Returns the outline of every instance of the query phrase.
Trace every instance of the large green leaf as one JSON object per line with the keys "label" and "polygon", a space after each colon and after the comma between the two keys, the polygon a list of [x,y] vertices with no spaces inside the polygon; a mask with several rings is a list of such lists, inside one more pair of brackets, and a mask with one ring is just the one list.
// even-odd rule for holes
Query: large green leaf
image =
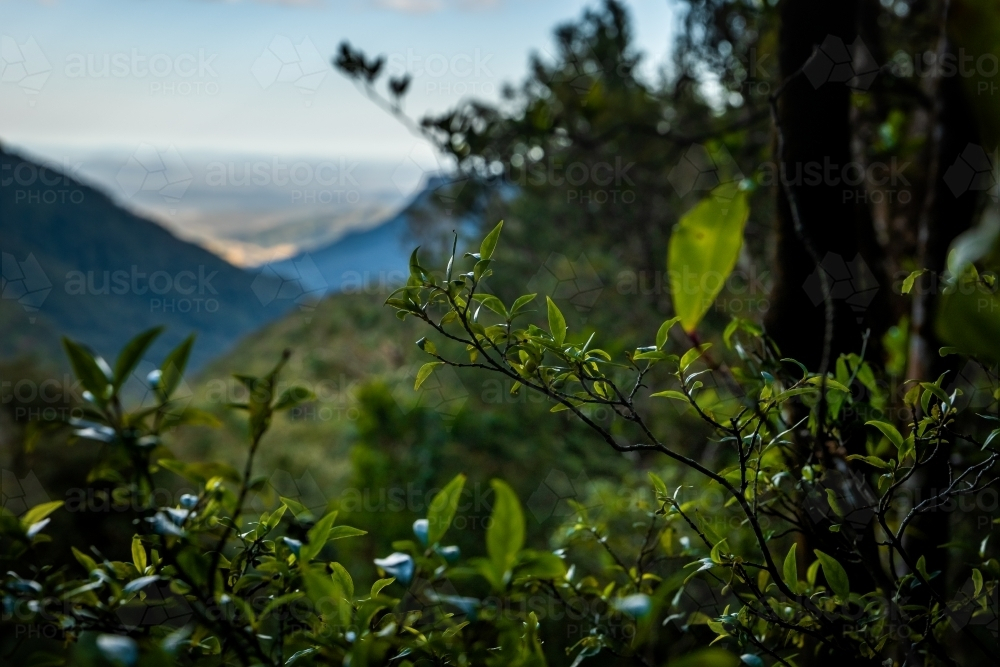
{"label": "large green leaf", "polygon": [[731,186],[725,191],[716,190],[683,216],[672,232],[668,250],[668,272],[675,311],[684,329],[689,333],[694,331],[720,291],[735,266],[742,243],[744,227],[749,213],[746,193]]}
{"label": "large green leaf", "polygon": [[428,525],[428,544],[436,544],[441,540],[451,524],[457,508],[466,479],[465,474],[459,474],[432,499],[427,513]]}
{"label": "large green leaf", "polygon": [[994,361],[1000,361],[1000,347],[995,342],[1000,339],[1000,297],[985,290],[978,286],[969,287],[969,281],[963,281],[959,288],[950,293],[946,292],[941,295],[938,303],[936,325],[937,334],[943,341],[956,348],[962,353],[976,356]]}
{"label": "large green leaf", "polygon": [[128,342],[119,355],[115,364],[113,385],[116,391],[122,386],[139,362],[142,356],[156,337],[162,333],[164,327],[160,326],[141,333]]}
{"label": "large green leaf", "polygon": [[515,493],[506,483],[500,480],[492,480],[491,485],[495,493],[494,505],[486,538],[489,559],[496,578],[494,583],[501,584],[507,574],[511,570],[524,543],[525,535],[525,524],[522,509]]}

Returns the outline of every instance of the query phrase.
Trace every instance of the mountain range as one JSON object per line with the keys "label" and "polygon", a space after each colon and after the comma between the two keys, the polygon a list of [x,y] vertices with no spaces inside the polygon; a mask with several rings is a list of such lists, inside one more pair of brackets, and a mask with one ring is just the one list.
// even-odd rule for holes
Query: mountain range
{"label": "mountain range", "polygon": [[407,216],[430,195],[424,190],[400,213],[383,222],[291,258],[250,270],[236,267],[198,245],[183,240],[155,222],[120,207],[107,194],[51,167],[45,167],[0,145],[0,251],[2,255],[0,358],[31,351],[42,358],[61,353],[54,349],[55,332],[69,336],[112,358],[126,341],[140,331],[163,324],[167,330],[149,354],[157,359],[191,332],[199,338],[190,362],[194,369],[231,348],[236,341],[297,307],[308,311],[315,300],[330,292],[367,290],[405,279]]}

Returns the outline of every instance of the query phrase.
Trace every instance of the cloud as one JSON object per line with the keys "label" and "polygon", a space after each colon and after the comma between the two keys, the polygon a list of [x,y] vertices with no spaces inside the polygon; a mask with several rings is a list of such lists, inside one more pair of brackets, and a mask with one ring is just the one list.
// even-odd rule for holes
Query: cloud
{"label": "cloud", "polygon": [[423,14],[439,12],[445,9],[454,9],[475,11],[493,8],[501,4],[504,0],[372,0],[376,6],[393,11],[412,14]]}

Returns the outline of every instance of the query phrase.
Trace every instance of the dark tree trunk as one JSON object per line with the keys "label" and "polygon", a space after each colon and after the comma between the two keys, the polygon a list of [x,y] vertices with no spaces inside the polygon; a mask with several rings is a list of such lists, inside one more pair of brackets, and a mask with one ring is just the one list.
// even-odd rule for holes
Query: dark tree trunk
{"label": "dark tree trunk", "polygon": [[[855,41],[858,0],[786,0],[781,11],[779,61],[783,81],[793,77],[779,100],[779,120],[786,144],[778,177],[786,179],[796,200],[805,238],[811,243],[832,281],[834,309],[831,361],[842,353],[861,350],[863,332],[880,310],[870,299],[878,296],[878,258],[865,257],[873,246],[871,224],[866,207],[857,204],[864,187],[848,185],[843,178],[845,168],[851,161],[850,88],[842,81],[817,81],[816,77],[795,76],[817,48],[830,38],[848,48]],[[785,356],[796,358],[815,370],[821,362],[826,317],[815,263],[796,230],[789,201],[783,188],[779,187],[777,244],[775,261],[776,279],[771,308],[766,319],[767,328]],[[875,334],[885,327],[883,322],[877,322]]]}

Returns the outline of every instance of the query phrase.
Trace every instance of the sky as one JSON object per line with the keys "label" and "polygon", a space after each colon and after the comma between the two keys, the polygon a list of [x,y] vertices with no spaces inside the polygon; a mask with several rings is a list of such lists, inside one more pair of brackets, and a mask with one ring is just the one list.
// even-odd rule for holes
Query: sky
{"label": "sky", "polygon": [[[577,0],[314,0],[256,1],[158,0],[46,0],[42,2],[0,0],[0,141],[57,161],[60,155],[100,150],[133,151],[144,145],[181,152],[280,154],[397,163],[419,149],[420,141],[374,105],[328,64],[344,39],[371,54],[386,54],[393,71],[415,74],[406,110],[417,118],[427,111],[443,111],[464,97],[496,99],[503,83],[523,80],[530,52],[552,52],[552,27],[578,16],[590,3]],[[667,52],[672,26],[671,0],[629,0],[639,48],[647,54],[650,73]]]}

